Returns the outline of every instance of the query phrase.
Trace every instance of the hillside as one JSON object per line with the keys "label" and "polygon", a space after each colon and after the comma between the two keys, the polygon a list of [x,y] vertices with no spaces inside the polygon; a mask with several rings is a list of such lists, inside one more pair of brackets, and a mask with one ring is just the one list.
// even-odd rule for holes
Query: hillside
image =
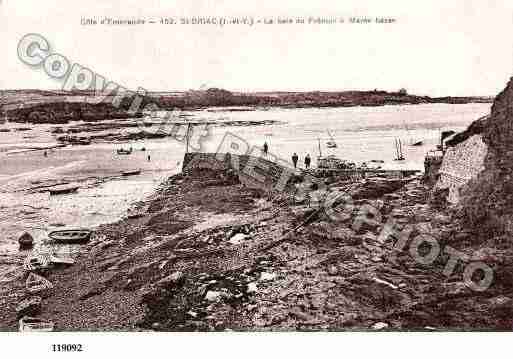
{"label": "hillside", "polygon": [[96,94],[90,91],[75,91],[71,92],[57,91],[25,90],[12,90],[0,92],[0,113],[2,120],[6,119],[13,122],[44,123],[66,123],[73,119],[91,122],[107,119],[119,119],[141,117],[143,108],[149,104],[155,104],[162,110],[187,109],[195,109],[207,107],[247,106],[256,107],[286,107],[290,108],[307,107],[338,107],[395,105],[437,103],[446,103],[457,104],[483,102],[492,102],[489,97],[439,97],[435,98],[407,94],[404,90],[396,92],[377,91],[305,92],[260,92],[250,93],[232,92],[222,89],[212,88],[204,91],[170,92],[157,92],[149,93],[143,98],[139,107],[134,111],[129,111],[134,98],[128,95],[121,100],[113,94]]}

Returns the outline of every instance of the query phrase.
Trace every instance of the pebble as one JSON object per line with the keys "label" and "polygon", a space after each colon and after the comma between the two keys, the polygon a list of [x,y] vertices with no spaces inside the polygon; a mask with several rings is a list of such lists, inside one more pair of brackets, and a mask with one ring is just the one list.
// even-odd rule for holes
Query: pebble
{"label": "pebble", "polygon": [[248,237],[248,236],[242,233],[238,233],[231,237],[229,241],[230,243],[236,245],[234,244],[239,244]]}
{"label": "pebble", "polygon": [[252,282],[247,285],[247,293],[252,293],[257,292],[258,288],[257,289],[257,284],[256,282]]}
{"label": "pebble", "polygon": [[275,279],[276,278],[276,274],[272,273],[264,272],[262,272],[260,276],[260,281],[270,281]]}
{"label": "pebble", "polygon": [[373,324],[371,328],[375,330],[380,330],[388,328],[390,326],[386,323],[382,322],[378,322],[374,324]]}
{"label": "pebble", "polygon": [[192,311],[188,311],[187,314],[192,317],[195,318],[197,317],[198,313],[191,310]]}
{"label": "pebble", "polygon": [[205,296],[205,299],[209,301],[217,301],[222,297],[223,293],[219,291],[208,291]]}
{"label": "pebble", "polygon": [[160,280],[156,283],[156,285],[161,286],[166,286],[177,283],[183,278],[183,273],[180,271],[176,271],[170,275]]}
{"label": "pebble", "polygon": [[338,268],[334,265],[330,265],[328,268],[328,273],[331,275],[337,275],[338,273]]}

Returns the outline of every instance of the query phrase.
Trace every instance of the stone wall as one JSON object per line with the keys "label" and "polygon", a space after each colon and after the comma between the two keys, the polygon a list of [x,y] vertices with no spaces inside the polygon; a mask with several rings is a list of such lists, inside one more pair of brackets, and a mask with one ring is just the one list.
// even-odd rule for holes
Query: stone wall
{"label": "stone wall", "polygon": [[293,172],[293,170],[262,158],[246,155],[207,153],[187,153],[184,157],[182,172],[186,173],[195,169],[228,170],[233,170],[238,174],[240,182],[248,187],[261,189],[267,191],[274,191],[283,178],[288,178]]}
{"label": "stone wall", "polygon": [[483,132],[483,141],[488,147],[484,164],[484,170],[478,174],[477,178],[470,183],[467,191],[463,192],[461,202],[467,224],[477,232],[481,232],[485,237],[502,236],[511,237],[513,233],[513,108],[513,81],[511,78],[506,87],[496,98],[493,104],[490,115]]}
{"label": "stone wall", "polygon": [[446,151],[438,173],[438,180],[436,184],[436,188],[449,188],[448,201],[454,204],[460,202],[460,192],[471,179],[475,179],[480,172],[484,169],[484,161],[488,151],[488,147],[483,141],[482,135],[474,135],[453,147],[449,147]]}

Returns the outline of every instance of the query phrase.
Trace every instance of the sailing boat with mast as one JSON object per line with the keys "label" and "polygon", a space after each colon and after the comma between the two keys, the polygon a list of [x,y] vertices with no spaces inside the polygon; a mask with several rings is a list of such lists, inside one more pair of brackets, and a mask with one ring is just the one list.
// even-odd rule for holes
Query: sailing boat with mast
{"label": "sailing boat with mast", "polygon": [[395,140],[396,154],[396,158],[393,160],[398,161],[404,161],[405,159],[403,155],[402,149],[402,145],[401,140],[396,138]]}
{"label": "sailing boat with mast", "polygon": [[423,140],[415,139],[411,136],[411,133],[409,128],[405,121],[403,121],[404,124],[406,128],[407,134],[408,132],[409,141],[409,145],[412,146],[422,146],[423,144]]}
{"label": "sailing boat with mast", "polygon": [[330,137],[330,139],[331,140],[327,141],[326,146],[329,148],[337,148],[337,144],[334,139],[330,131],[329,130],[327,131]]}

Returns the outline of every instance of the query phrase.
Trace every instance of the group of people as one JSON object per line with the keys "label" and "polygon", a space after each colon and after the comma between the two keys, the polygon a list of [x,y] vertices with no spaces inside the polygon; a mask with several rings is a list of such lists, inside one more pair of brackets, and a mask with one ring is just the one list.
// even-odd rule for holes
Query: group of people
{"label": "group of people", "polygon": [[[311,158],[309,154],[308,153],[305,157],[304,162],[306,170],[307,169],[309,169],[311,164]],[[292,156],[292,161],[295,169],[296,167],[297,169],[297,165],[299,158],[296,152]],[[267,155],[268,153],[269,146],[268,146],[267,142],[264,142],[262,150],[263,150],[264,155]]]}
{"label": "group of people", "polygon": [[[311,160],[311,158],[309,154],[307,154],[304,160],[305,168],[308,169],[310,168]],[[292,155],[292,161],[295,169],[296,167],[297,169],[297,165],[299,158],[296,152]]]}

